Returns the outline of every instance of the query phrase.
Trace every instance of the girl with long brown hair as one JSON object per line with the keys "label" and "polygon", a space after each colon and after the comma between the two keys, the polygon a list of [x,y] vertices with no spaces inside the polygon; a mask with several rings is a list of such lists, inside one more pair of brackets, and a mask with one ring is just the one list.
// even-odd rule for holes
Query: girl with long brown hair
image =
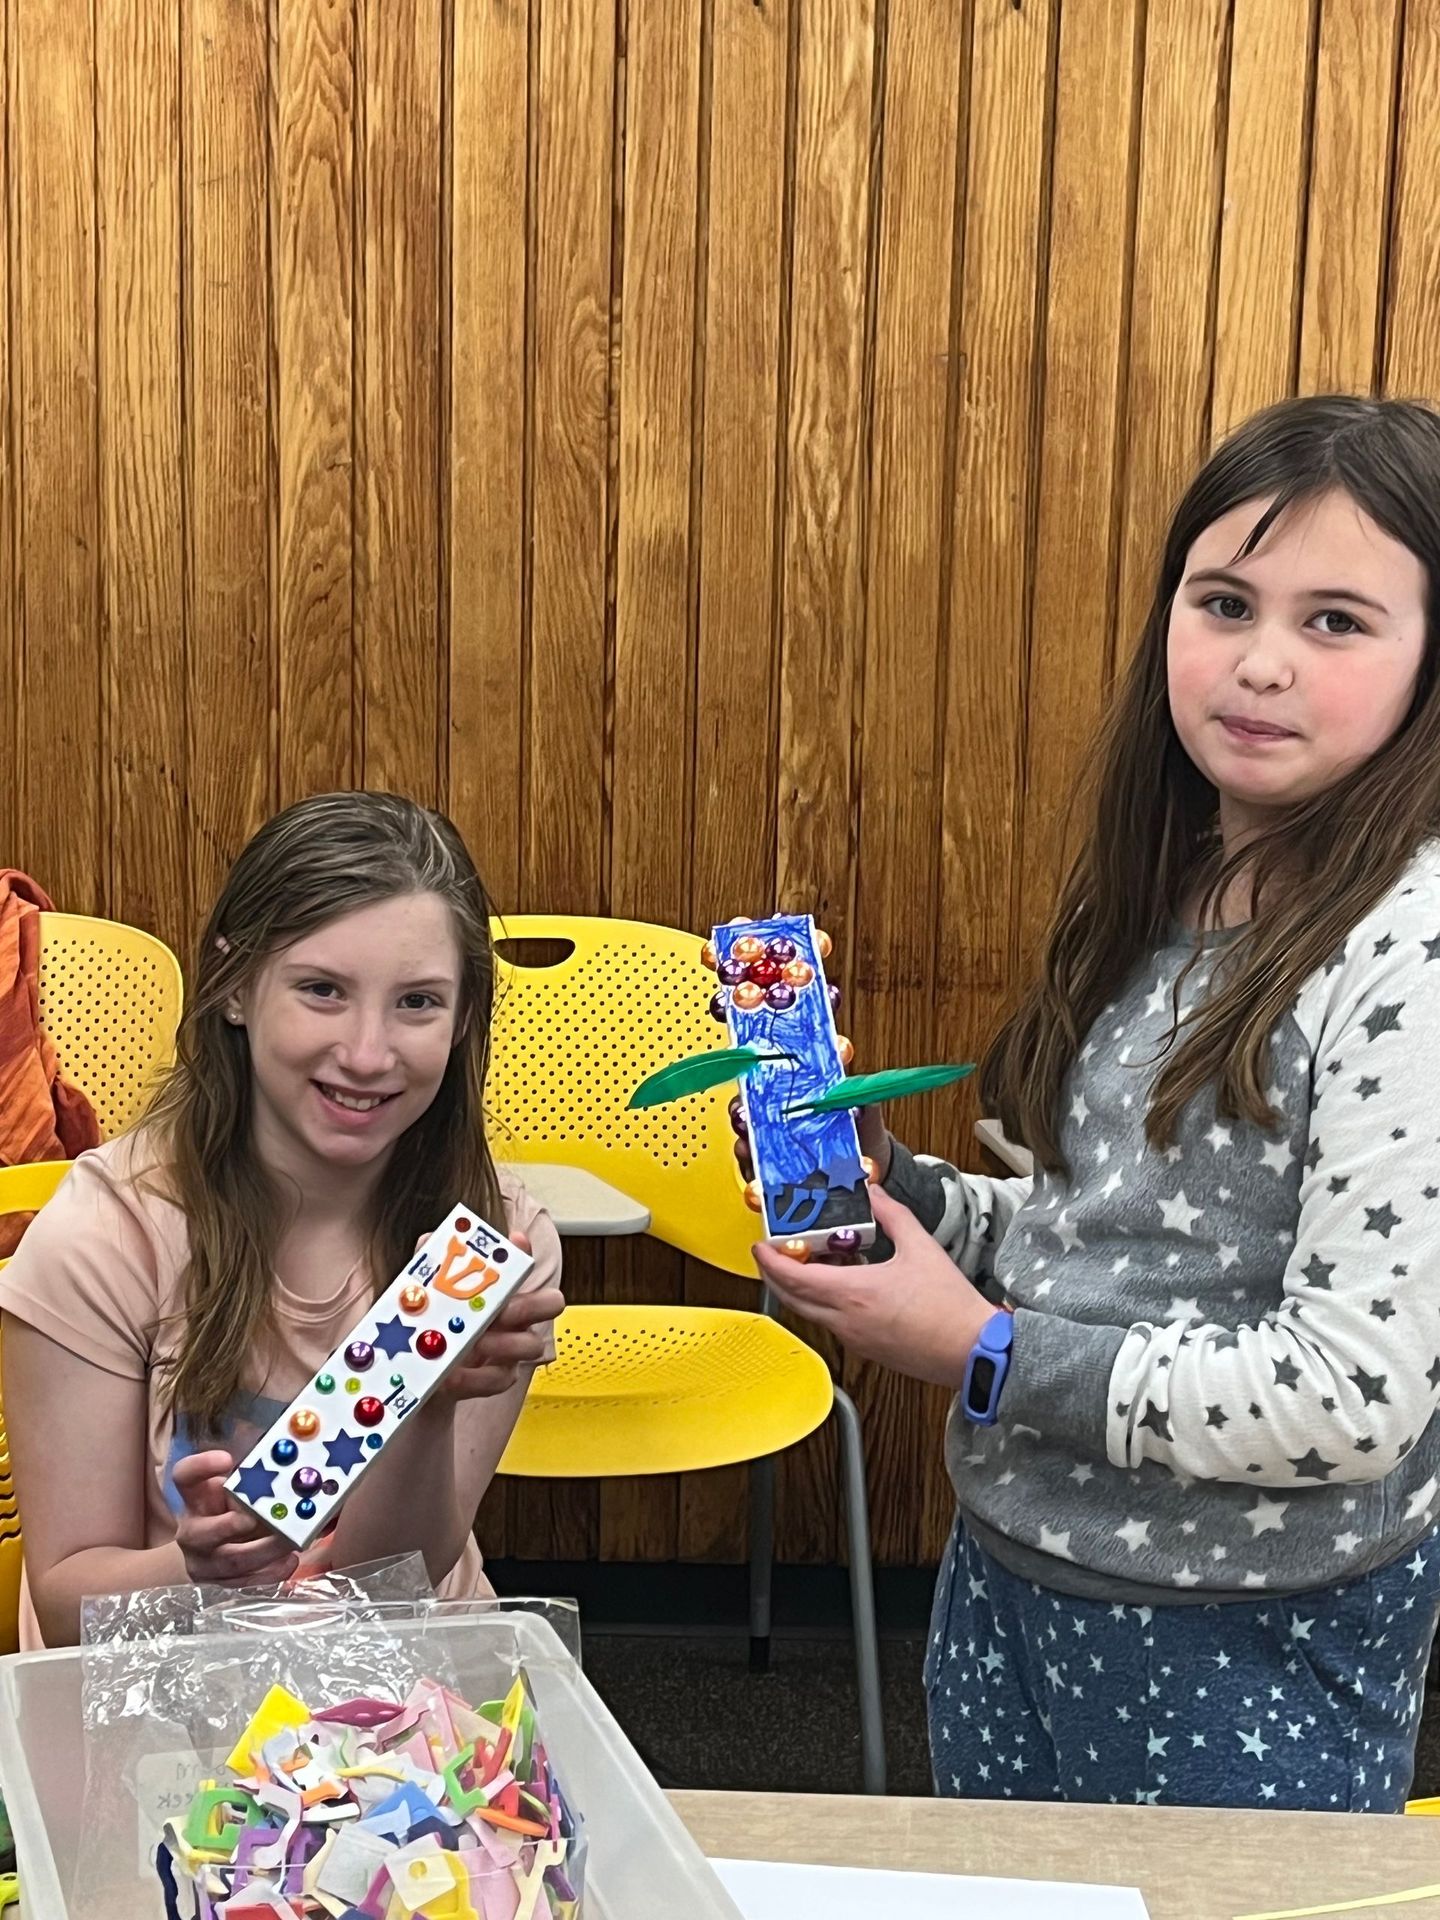
{"label": "girl with long brown hair", "polygon": [[223,1480],[437,1223],[462,1199],[534,1252],[533,1275],[467,1358],[391,1442],[306,1562],[337,1567],[418,1550],[447,1598],[489,1592],[471,1526],[562,1305],[554,1225],[514,1180],[498,1177],[485,1141],[482,1106],[494,977],[487,897],[462,838],[447,819],[393,794],[334,793],[300,802],[269,821],[237,858],[201,937],[174,1068],[138,1129],[81,1158],[0,1277],[6,1418],[24,1515],[26,1643],[74,1640],[83,1596],[196,1580],[265,1585],[291,1577],[299,1564],[286,1543],[228,1505]]}
{"label": "girl with long brown hair", "polygon": [[841,1271],[758,1251],[765,1277],[786,1302],[859,1352],[956,1391],[945,1448],[958,1511],[936,1598],[926,1675],[936,1788],[953,1794],[1397,1810],[1407,1793],[1440,1587],[1440,835],[1440,717],[1435,596],[1440,583],[1440,415],[1418,404],[1323,396],[1277,406],[1219,448],[1179,503],[1165,545],[1151,611],[1098,752],[1091,828],[1061,893],[1037,977],[988,1053],[985,1103],[1035,1156],[1034,1179],[990,1180],[905,1152],[871,1113],[863,1126],[884,1181],[874,1200],[894,1257]]}

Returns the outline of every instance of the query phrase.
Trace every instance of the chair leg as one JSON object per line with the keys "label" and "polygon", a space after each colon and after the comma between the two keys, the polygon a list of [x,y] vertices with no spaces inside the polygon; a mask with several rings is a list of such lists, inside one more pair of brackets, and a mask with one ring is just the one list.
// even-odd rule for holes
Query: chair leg
{"label": "chair leg", "polygon": [[851,1597],[859,1695],[863,1778],[866,1793],[886,1793],[886,1756],[864,1456],[859,1417],[853,1402],[838,1385],[835,1389],[835,1407],[839,1420],[848,1535]]}
{"label": "chair leg", "polygon": [[769,1670],[770,1656],[772,1578],[773,1569],[775,1461],[773,1455],[751,1461],[749,1471],[749,1621],[750,1640],[749,1667],[752,1673],[763,1673]]}

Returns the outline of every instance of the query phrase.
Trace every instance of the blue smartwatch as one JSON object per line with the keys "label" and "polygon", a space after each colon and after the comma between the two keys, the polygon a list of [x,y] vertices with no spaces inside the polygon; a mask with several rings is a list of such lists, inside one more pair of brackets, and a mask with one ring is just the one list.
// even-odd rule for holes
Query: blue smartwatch
{"label": "blue smartwatch", "polygon": [[967,1363],[960,1398],[964,1416],[976,1425],[990,1426],[996,1423],[1001,1392],[1009,1370],[1014,1331],[1013,1314],[1001,1308],[982,1327]]}

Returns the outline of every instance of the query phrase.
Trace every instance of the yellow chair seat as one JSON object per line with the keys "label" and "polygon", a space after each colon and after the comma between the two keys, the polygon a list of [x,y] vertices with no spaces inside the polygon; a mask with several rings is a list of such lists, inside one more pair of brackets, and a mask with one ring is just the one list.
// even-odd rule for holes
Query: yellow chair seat
{"label": "yellow chair seat", "polygon": [[557,1359],[537,1372],[499,1470],[524,1477],[611,1476],[684,1472],[754,1460],[791,1446],[825,1422],[833,1403],[832,1379],[820,1355],[778,1323],[760,1315],[721,1308],[570,1306],[556,1327]]}

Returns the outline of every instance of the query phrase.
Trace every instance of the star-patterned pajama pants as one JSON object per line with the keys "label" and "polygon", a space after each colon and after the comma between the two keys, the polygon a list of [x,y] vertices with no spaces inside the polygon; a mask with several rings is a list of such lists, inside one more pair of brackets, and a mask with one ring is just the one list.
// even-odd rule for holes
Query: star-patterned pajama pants
{"label": "star-patterned pajama pants", "polygon": [[1382,1812],[1399,1812],[1409,1792],[1427,1668],[1440,1602],[1440,1528],[1428,1535],[1401,1560],[1344,1585],[1284,1598],[1209,1605],[1140,1606],[1070,1598],[1015,1577],[983,1552],[958,1523],[937,1584],[925,1670],[932,1766],[937,1792],[948,1796]]}

